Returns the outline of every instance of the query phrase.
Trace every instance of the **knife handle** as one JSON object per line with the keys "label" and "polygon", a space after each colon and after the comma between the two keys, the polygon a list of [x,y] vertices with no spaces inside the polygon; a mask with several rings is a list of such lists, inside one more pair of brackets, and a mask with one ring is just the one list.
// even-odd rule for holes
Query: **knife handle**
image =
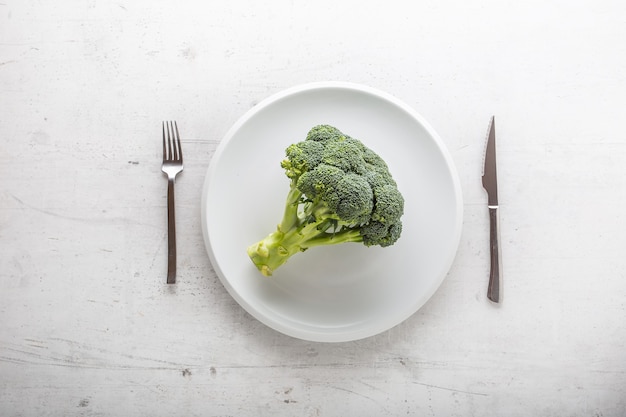
{"label": "knife handle", "polygon": [[500,241],[499,221],[498,206],[489,206],[490,230],[490,256],[491,260],[489,281],[487,295],[488,299],[498,304],[500,300],[500,282],[501,278],[500,251],[499,239]]}

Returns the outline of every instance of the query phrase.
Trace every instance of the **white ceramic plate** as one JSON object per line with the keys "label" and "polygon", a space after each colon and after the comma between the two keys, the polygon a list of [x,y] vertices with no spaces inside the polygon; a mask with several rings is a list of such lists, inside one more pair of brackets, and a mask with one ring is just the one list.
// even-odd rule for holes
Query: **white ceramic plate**
{"label": "white ceramic plate", "polygon": [[[294,337],[312,341],[337,342],[360,339],[380,333],[402,322],[423,306],[441,284],[455,256],[462,228],[462,199],[459,181],[452,161],[437,134],[420,115],[394,97],[371,88],[349,83],[330,82],[309,84],[286,90],[263,101],[246,113],[230,130],[220,144],[208,169],[202,197],[202,224],[207,251],[215,270],[228,292],[250,314],[275,330]],[[314,248],[294,256],[270,278],[263,277],[248,258],[246,248],[272,232],[281,219],[289,182],[280,165],[286,146],[304,139],[309,129],[317,124],[329,124],[360,140],[386,160],[405,200],[402,236],[396,244],[387,248],[369,247],[356,243]]]}

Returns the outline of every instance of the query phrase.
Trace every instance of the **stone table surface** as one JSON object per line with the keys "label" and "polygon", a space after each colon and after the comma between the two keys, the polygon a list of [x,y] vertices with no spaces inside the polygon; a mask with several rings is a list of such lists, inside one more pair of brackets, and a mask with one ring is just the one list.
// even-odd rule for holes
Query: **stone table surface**
{"label": "stone table surface", "polygon": [[[620,0],[523,1],[275,1],[63,0],[4,0],[0,6],[0,414],[6,416],[525,416],[620,417],[626,415],[626,50],[626,3]],[[345,343],[314,343],[284,335],[260,323],[233,300],[215,273],[204,246],[200,218],[200,198],[206,172],[221,138],[244,113],[270,95],[299,84],[330,80],[356,82],[388,92],[416,109],[438,132],[458,169],[463,195],[463,230],[457,255],[441,287],[421,309],[402,323],[378,335]],[[497,117],[504,302],[496,306],[485,299],[489,261],[487,199],[480,180],[486,128],[491,114]],[[161,120],[178,120],[185,152],[185,170],[177,181],[178,279],[176,285],[166,285],[166,182],[161,172]]]}

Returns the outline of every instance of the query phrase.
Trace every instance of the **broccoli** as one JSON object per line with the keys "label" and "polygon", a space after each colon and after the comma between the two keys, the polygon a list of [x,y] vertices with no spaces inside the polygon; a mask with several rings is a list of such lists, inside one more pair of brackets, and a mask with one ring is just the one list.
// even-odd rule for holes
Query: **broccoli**
{"label": "broccoli", "polygon": [[252,261],[264,276],[269,276],[295,254],[316,246],[355,242],[370,246],[378,245],[384,247],[392,245],[399,239],[402,229],[401,217],[404,209],[404,200],[383,159],[358,140],[344,134],[336,128],[328,125],[319,125],[309,131],[305,140],[291,145],[286,150],[286,158],[280,163],[290,181],[290,189],[287,196],[283,218],[277,229],[262,240],[248,247],[247,252]]}

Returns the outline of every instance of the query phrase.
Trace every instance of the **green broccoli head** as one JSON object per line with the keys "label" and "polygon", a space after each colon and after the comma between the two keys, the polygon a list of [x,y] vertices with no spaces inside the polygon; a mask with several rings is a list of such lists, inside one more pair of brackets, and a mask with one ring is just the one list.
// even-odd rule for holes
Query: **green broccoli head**
{"label": "green broccoli head", "polygon": [[286,154],[287,158],[281,162],[281,166],[285,169],[286,174],[289,178],[296,179],[305,172],[306,172],[315,167],[321,162],[324,149],[324,145],[322,143],[313,141],[304,141],[299,143],[290,145],[286,150]]}
{"label": "green broccoli head", "polygon": [[345,135],[335,127],[328,125],[319,125],[314,127],[307,133],[306,140],[314,141],[324,143],[328,141],[333,141],[337,140],[342,137],[345,137]]}
{"label": "green broccoli head", "polygon": [[332,217],[343,224],[353,226],[365,223],[371,218],[373,206],[373,191],[370,185],[364,177],[351,172],[347,173],[340,168],[325,164],[321,164],[313,169],[302,174],[296,184],[296,188],[302,193],[307,203],[312,209],[308,210],[316,217],[324,216]]}
{"label": "green broccoli head", "polygon": [[336,128],[328,125],[319,125],[309,131],[305,140],[291,145],[286,149],[286,158],[280,163],[292,184],[288,195],[283,218],[276,231],[248,248],[248,254],[256,266],[264,275],[268,276],[295,254],[315,246],[329,245],[347,242],[359,242],[365,245],[386,247],[394,244],[400,237],[402,229],[401,219],[404,209],[404,200],[383,159],[358,140],[344,134]]}

